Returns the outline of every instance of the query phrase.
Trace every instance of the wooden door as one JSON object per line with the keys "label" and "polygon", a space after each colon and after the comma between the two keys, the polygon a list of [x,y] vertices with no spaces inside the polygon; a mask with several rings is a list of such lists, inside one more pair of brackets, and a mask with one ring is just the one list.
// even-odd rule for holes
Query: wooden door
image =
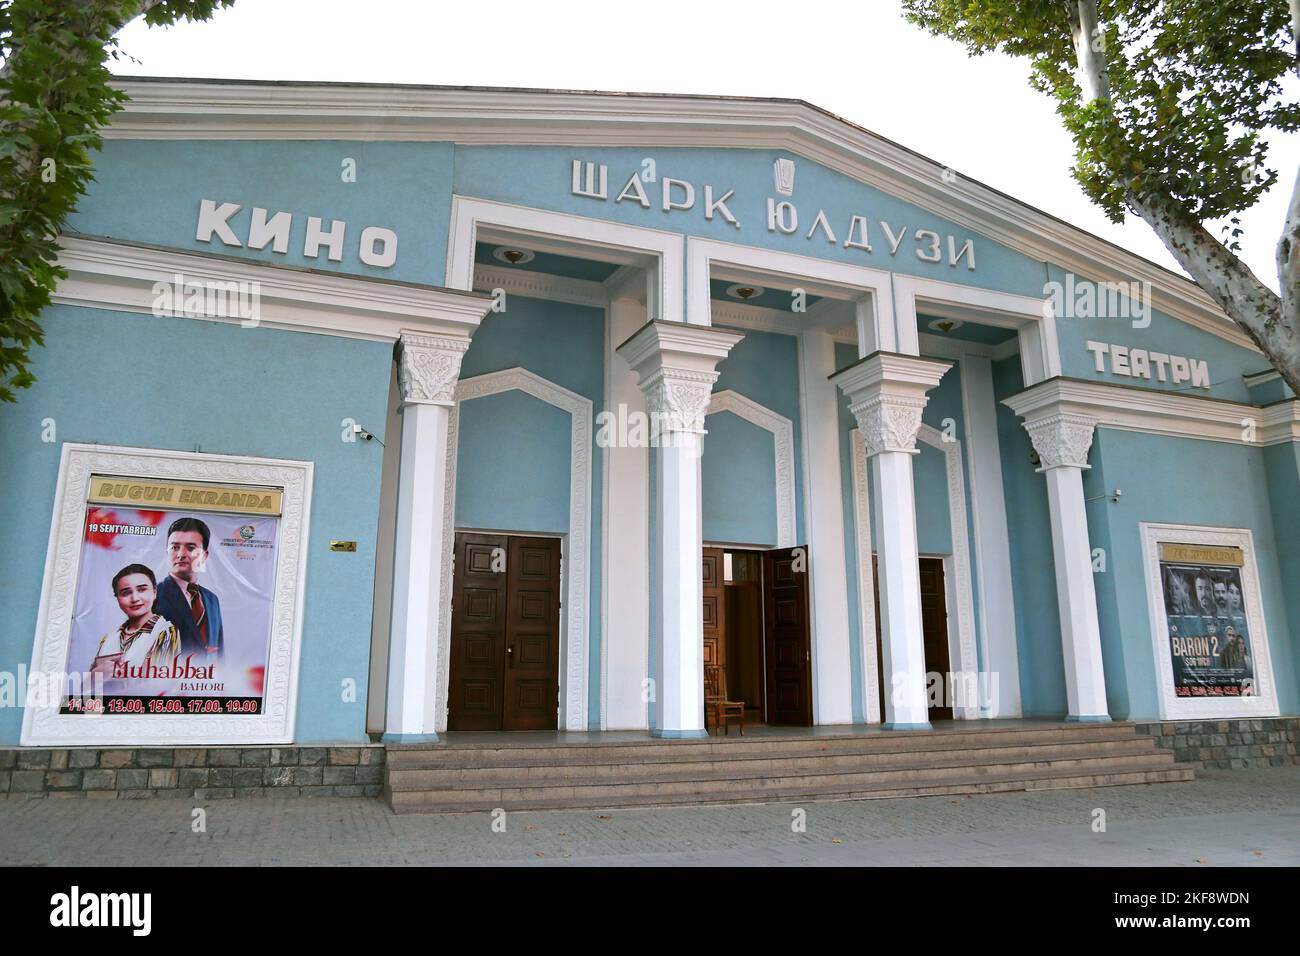
{"label": "wooden door", "polygon": [[706,666],[715,665],[725,666],[726,662],[724,574],[724,553],[722,549],[707,547],[703,549],[702,566],[702,589],[703,661]]}
{"label": "wooden door", "polygon": [[[945,588],[942,558],[929,558],[921,557],[918,566],[920,583],[924,657],[929,688],[929,674],[936,672],[942,675],[942,684],[934,702],[941,705],[928,707],[929,720],[953,719],[953,708],[947,705],[947,695],[952,683],[948,676],[950,668]],[[878,663],[880,702],[882,720],[886,720],[885,701],[886,680],[883,669],[878,564],[877,556],[873,554],[873,582],[875,590],[877,657]]]}
{"label": "wooden door", "polygon": [[885,702],[885,694],[887,682],[885,675],[883,659],[881,607],[879,589],[879,572],[877,555],[872,553],[872,575],[875,616],[875,634],[877,658],[879,711],[881,721],[886,722],[888,718]]}
{"label": "wooden door", "polygon": [[809,727],[812,723],[811,647],[808,592],[807,547],[796,547],[765,552],[763,582],[765,600],[766,672],[767,723]]}
{"label": "wooden door", "polygon": [[502,714],[507,596],[506,536],[458,533],[455,540],[448,730],[500,730]]}
{"label": "wooden door", "polygon": [[555,730],[558,710],[559,594],[560,543],[558,539],[465,533],[457,533],[455,541],[448,730]]}
{"label": "wooden door", "polygon": [[506,730],[553,730],[557,728],[558,690],[560,543],[558,539],[510,537],[508,554],[508,607],[505,632],[506,652],[502,727]]}
{"label": "wooden door", "polygon": [[930,719],[953,719],[953,710],[948,700],[952,685],[949,677],[950,661],[943,562],[941,558],[923,558],[919,559],[920,588],[924,654],[928,682],[930,674],[937,673],[941,676],[940,691],[933,702],[941,706],[931,706],[928,711]]}

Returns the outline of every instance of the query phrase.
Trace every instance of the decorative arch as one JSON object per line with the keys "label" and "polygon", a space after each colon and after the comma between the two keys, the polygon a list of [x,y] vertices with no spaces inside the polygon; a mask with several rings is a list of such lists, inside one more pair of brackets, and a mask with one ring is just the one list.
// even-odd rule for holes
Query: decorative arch
{"label": "decorative arch", "polygon": [[[455,402],[448,420],[446,509],[442,533],[449,549],[454,548],[455,493],[460,406],[463,402],[511,391],[521,391],[571,415],[569,520],[561,571],[564,612],[561,619],[560,699],[563,705],[561,726],[568,731],[587,731],[587,661],[589,621],[592,437],[593,409],[592,401],[519,366],[458,381],[455,391]],[[440,587],[440,618],[437,641],[439,676],[435,702],[438,733],[446,730],[450,656],[452,565],[447,561]]]}
{"label": "decorative arch", "polygon": [[[917,439],[942,452],[945,457],[952,553],[945,563],[945,580],[951,580],[951,592],[955,597],[956,613],[949,615],[949,644],[954,671],[978,673],[978,658],[976,654],[968,518],[961,441],[954,439],[946,440],[940,431],[923,422]],[[876,628],[871,541],[871,517],[867,459],[864,440],[856,427],[852,432],[852,475],[857,557],[864,708],[868,722],[879,722],[884,718],[879,712],[879,667],[874,637]],[[964,720],[979,717],[978,702],[969,703],[959,711]]]}
{"label": "decorative arch", "polygon": [[721,412],[729,412],[746,421],[772,433],[774,442],[777,548],[796,547],[793,425],[791,420],[733,390],[727,389],[712,394],[706,416]]}

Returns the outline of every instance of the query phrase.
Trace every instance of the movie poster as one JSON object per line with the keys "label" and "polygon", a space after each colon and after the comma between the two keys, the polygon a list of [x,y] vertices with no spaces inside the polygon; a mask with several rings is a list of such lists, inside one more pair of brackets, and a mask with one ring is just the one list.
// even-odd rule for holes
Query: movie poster
{"label": "movie poster", "polygon": [[262,713],[264,680],[271,629],[282,489],[93,475],[83,517],[81,556],[67,661],[68,687],[60,714],[234,715]]}
{"label": "movie poster", "polygon": [[1160,571],[1164,597],[1175,693],[1178,697],[1237,697],[1254,695],[1255,668],[1250,625],[1246,611],[1242,578],[1244,555],[1241,548],[1160,543]]}

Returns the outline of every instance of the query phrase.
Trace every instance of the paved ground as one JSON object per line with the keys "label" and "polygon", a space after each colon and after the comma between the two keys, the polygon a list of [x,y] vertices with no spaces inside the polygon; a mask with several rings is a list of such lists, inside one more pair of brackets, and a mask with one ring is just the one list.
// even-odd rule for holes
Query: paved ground
{"label": "paved ground", "polygon": [[[0,799],[0,864],[32,865],[181,864],[351,865],[451,864],[896,865],[1237,865],[1300,866],[1300,766],[1236,771],[1202,771],[1197,782],[1066,791],[805,804],[807,832],[793,832],[793,804],[643,810],[512,813],[505,817],[505,832],[494,832],[490,814],[394,816],[378,799],[236,799],[196,804],[188,800]],[[1092,832],[1095,809],[1106,811],[1106,833]],[[206,811],[206,832],[193,832],[194,809]]]}

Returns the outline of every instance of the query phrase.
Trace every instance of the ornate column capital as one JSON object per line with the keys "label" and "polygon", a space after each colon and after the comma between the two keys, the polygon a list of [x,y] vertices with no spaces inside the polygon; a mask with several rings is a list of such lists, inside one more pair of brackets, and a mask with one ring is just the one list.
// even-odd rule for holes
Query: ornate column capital
{"label": "ornate column capital", "polygon": [[469,349],[470,341],[468,337],[423,334],[402,332],[397,347],[398,377],[403,403],[454,405],[456,387],[464,354]]}
{"label": "ornate column capital", "polygon": [[916,398],[878,394],[850,404],[850,410],[857,421],[868,457],[889,451],[917,454],[916,441],[922,421],[922,412],[927,401],[924,397]]}
{"label": "ornate column capital", "polygon": [[831,380],[849,399],[850,409],[857,421],[867,456],[874,456],[884,452],[916,453],[916,439],[922,423],[922,412],[927,403],[926,392],[937,384],[953,363],[877,351],[831,376]]}
{"label": "ornate column capital", "polygon": [[1024,424],[1040,462],[1039,472],[1061,467],[1089,468],[1087,460],[1093,439],[1096,421],[1088,416],[1070,413],[1056,413],[1028,420]]}
{"label": "ornate column capital", "polygon": [[718,372],[660,368],[639,384],[646,397],[647,411],[656,430],[671,432],[705,434],[704,421],[710,403],[712,386],[719,376]]}
{"label": "ornate column capital", "polygon": [[645,396],[653,430],[661,433],[704,434],[704,424],[713,385],[719,377],[716,366],[742,338],[741,334],[703,326],[655,321],[646,324],[616,349],[638,375],[638,386]]}

